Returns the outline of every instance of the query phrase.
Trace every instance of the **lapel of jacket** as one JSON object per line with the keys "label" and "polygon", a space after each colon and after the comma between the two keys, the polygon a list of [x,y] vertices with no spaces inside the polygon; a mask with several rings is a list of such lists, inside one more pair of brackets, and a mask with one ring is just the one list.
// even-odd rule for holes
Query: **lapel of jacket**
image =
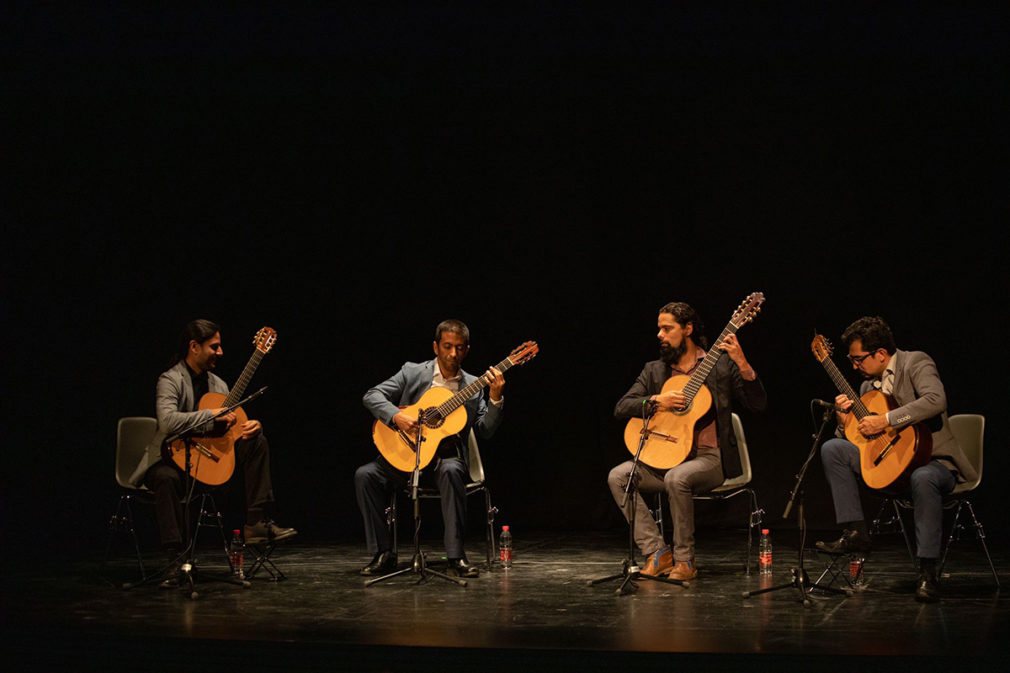
{"label": "lapel of jacket", "polygon": [[179,411],[186,411],[195,410],[196,406],[194,397],[195,397],[193,389],[192,380],[185,361],[181,361],[174,366],[176,373],[180,380],[180,385],[182,393]]}

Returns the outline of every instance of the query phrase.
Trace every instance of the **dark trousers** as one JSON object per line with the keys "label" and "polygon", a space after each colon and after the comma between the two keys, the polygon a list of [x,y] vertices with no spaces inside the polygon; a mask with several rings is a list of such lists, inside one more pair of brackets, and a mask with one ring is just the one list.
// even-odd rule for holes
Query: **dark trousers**
{"label": "dark trousers", "polygon": [[[156,515],[162,546],[182,546],[182,531],[184,527],[184,516],[183,499],[185,495],[185,474],[174,462],[162,460],[151,467],[146,474],[144,483],[154,494]],[[237,462],[243,470],[246,491],[247,521],[251,524],[263,519],[266,514],[265,510],[273,504],[274,500],[270,476],[269,445],[264,433],[249,439],[236,441],[234,448]]]}
{"label": "dark trousers", "polygon": [[[912,472],[908,491],[897,495],[910,498],[913,504],[917,550],[918,558],[939,558],[942,536],[942,497],[953,490],[956,484],[955,474],[940,463],[934,460]],[[857,447],[846,439],[834,438],[824,443],[821,449],[822,462],[834,503],[836,519],[839,524],[865,520],[861,504],[858,484],[860,477],[860,459]]]}
{"label": "dark trousers", "polygon": [[[382,456],[378,456],[375,460],[358,468],[354,478],[357,502],[363,517],[367,549],[372,554],[392,549],[392,540],[385,513],[394,493],[405,488],[411,474],[393,468]],[[461,558],[465,555],[463,543],[466,518],[466,485],[469,479],[469,469],[459,457],[436,458],[434,465],[427,468],[424,473],[433,473],[441,498],[441,507],[444,526],[444,544],[447,558]]]}

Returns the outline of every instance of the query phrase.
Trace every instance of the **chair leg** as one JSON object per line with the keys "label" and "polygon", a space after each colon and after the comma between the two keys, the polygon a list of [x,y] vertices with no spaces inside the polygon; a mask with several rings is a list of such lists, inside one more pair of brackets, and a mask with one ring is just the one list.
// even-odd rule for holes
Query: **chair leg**
{"label": "chair leg", "polygon": [[897,520],[906,545],[906,547],[910,560],[915,568],[918,569],[915,553],[903,519],[900,512],[900,507],[895,499],[891,501],[894,511],[894,515]]}
{"label": "chair leg", "polygon": [[[223,524],[223,518],[215,503],[213,496],[209,493],[202,493],[200,496],[200,507],[194,532],[192,542],[194,556],[196,552],[196,544],[200,528],[205,527],[213,527],[216,525],[220,533],[224,557],[230,561],[228,550],[229,542]],[[206,522],[209,518],[210,522]]]}
{"label": "chair leg", "polygon": [[485,500],[485,504],[487,515],[486,542],[487,565],[489,573],[493,570],[493,566],[495,558],[494,518],[499,509],[492,506],[489,489],[485,485],[484,490]]}
{"label": "chair leg", "polygon": [[105,562],[109,559],[114,537],[117,533],[125,528],[131,536],[141,575],[141,581],[145,580],[147,576],[140,549],[139,540],[135,528],[131,503],[133,497],[129,494],[122,494],[118,502],[116,509],[109,522],[110,532],[105,554]]}
{"label": "chair leg", "polygon": [[394,491],[391,497],[390,504],[385,510],[387,525],[391,530],[392,546],[393,556],[398,557],[398,528],[396,491]]}
{"label": "chair leg", "polygon": [[755,528],[759,528],[761,526],[764,510],[760,509],[757,502],[756,493],[753,489],[747,488],[746,490],[749,496],[750,504],[750,516],[748,530],[748,534],[747,553],[745,565],[745,574],[750,576],[750,569],[753,552],[753,541]]}
{"label": "chair leg", "polygon": [[961,500],[958,504],[954,517],[949,537],[945,546],[940,566],[938,570],[938,576],[942,577],[943,569],[945,565],[948,552],[959,531],[965,528],[960,522],[960,514],[963,506],[967,506],[967,508],[972,520],[972,525],[983,548],[995,582],[998,590],[1001,586],[999,578],[986,543],[984,529],[974,513],[973,507],[969,500]]}

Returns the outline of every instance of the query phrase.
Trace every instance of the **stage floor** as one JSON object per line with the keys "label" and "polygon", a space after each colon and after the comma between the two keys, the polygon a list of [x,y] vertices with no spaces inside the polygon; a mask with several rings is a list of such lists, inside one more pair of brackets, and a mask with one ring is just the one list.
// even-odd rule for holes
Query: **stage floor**
{"label": "stage floor", "polygon": [[[52,558],[15,566],[10,556],[2,593],[5,658],[23,668],[47,669],[70,656],[76,669],[217,670],[230,665],[242,670],[503,670],[523,666],[537,670],[569,666],[592,670],[700,665],[706,670],[738,670],[756,665],[784,670],[970,669],[999,661],[1010,636],[1010,600],[998,592],[978,541],[968,538],[958,541],[949,557],[942,603],[923,606],[911,597],[916,575],[900,536],[880,537],[865,567],[866,585],[849,597],[813,592],[806,607],[794,587],[745,598],[742,592],[788,583],[797,560],[795,532],[776,534],[774,575],[744,574],[745,531],[701,531],[698,541],[699,578],[687,588],[643,581],[631,595],[616,595],[619,580],[589,587],[588,581],[620,572],[627,544],[621,533],[518,535],[513,569],[486,571],[463,588],[434,577],[419,585],[411,573],[367,588],[357,571],[369,560],[360,543],[310,544],[293,539],[272,557],[288,579],[273,583],[261,572],[247,588],[209,581],[198,582],[199,599],[191,600],[184,591],[145,586],[125,591],[118,587],[137,569],[126,553],[105,564],[100,557],[56,564]],[[221,550],[205,549],[199,556],[204,575],[228,569]],[[811,581],[819,575],[826,557],[810,552],[804,564]],[[440,544],[433,540],[422,545],[435,569],[442,567]],[[471,562],[484,561],[483,544],[471,541],[467,546]],[[1009,568],[1004,547],[993,549],[996,568]],[[412,547],[401,547],[401,565],[409,561]],[[824,531],[807,541],[833,535]]]}

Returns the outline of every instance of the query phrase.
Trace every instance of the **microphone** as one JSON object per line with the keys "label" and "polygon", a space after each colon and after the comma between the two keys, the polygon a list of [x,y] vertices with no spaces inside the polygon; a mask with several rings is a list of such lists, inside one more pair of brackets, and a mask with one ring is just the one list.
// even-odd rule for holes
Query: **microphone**
{"label": "microphone", "polygon": [[811,399],[811,404],[819,406],[830,409],[836,411],[841,411],[834,402],[830,402],[819,399]]}

